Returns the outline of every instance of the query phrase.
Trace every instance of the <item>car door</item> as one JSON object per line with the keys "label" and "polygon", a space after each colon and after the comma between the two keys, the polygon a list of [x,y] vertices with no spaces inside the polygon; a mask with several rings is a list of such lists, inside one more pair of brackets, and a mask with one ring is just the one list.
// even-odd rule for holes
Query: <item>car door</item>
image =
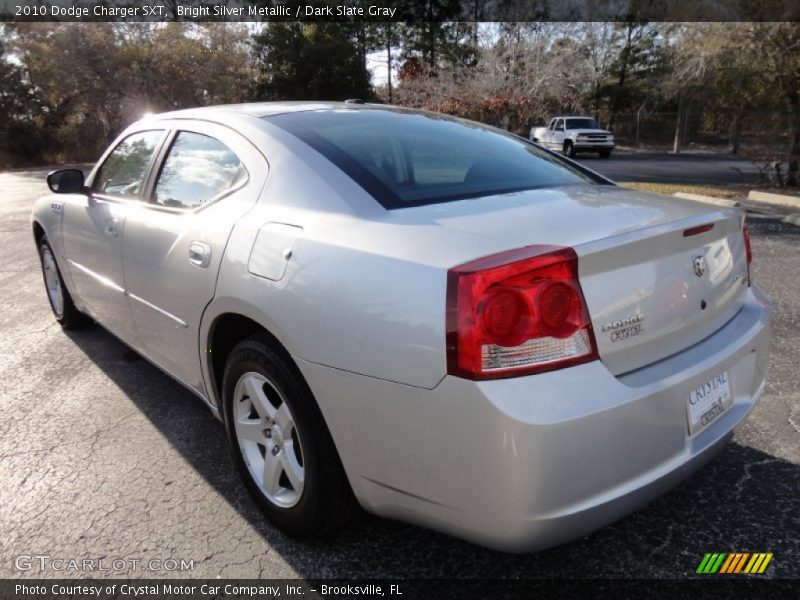
{"label": "car door", "polygon": [[563,147],[565,136],[565,128],[564,119],[558,118],[556,122],[554,127],[552,141],[552,149],[559,150]]}
{"label": "car door", "polygon": [[548,126],[546,134],[545,144],[548,148],[552,147],[554,139],[554,132],[557,120],[555,118],[551,120]]}
{"label": "car door", "polygon": [[214,296],[218,271],[227,241],[236,222],[254,206],[266,180],[268,165],[266,159],[243,137],[222,125],[185,122],[175,124],[148,185],[148,202],[128,213],[123,244],[123,262],[129,301],[136,329],[137,349],[186,385],[204,393],[200,363],[199,326],[204,309]]}
{"label": "car door", "polygon": [[87,183],[90,191],[87,195],[69,195],[64,199],[62,236],[74,293],[78,297],[81,307],[105,327],[131,344],[134,329],[125,293],[122,260],[122,242],[127,213],[132,206],[141,203],[149,171],[166,132],[162,129],[136,132],[125,136],[103,157]]}

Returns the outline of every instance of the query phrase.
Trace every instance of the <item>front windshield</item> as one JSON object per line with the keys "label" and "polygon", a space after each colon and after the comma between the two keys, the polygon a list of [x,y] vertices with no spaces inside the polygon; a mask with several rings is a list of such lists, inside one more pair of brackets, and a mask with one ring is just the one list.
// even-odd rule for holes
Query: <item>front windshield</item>
{"label": "front windshield", "polygon": [[479,124],[454,119],[443,115],[380,109],[331,109],[280,114],[265,119],[299,138],[329,159],[388,209],[423,205],[532,189],[595,182],[592,178],[524,140]]}
{"label": "front windshield", "polygon": [[566,120],[567,125],[567,129],[571,130],[582,129],[601,129],[594,118],[571,118]]}

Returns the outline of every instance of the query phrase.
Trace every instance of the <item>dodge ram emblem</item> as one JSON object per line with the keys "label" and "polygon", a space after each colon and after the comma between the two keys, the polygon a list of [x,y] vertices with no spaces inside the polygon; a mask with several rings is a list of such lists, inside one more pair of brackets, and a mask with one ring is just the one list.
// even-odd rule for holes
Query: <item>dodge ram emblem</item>
{"label": "dodge ram emblem", "polygon": [[694,272],[698,277],[702,277],[705,272],[706,268],[706,261],[703,255],[699,255],[694,258],[693,262]]}

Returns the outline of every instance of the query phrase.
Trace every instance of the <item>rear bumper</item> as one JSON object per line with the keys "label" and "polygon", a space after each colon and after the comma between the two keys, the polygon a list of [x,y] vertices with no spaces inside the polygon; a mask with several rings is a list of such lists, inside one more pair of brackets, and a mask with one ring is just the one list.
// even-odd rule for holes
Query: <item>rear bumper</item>
{"label": "rear bumper", "polygon": [[[576,538],[615,520],[664,492],[705,463],[729,438],[733,430],[753,408],[762,391],[767,371],[770,306],[756,287],[749,289],[744,307],[727,325],[705,340],[679,354],[617,378],[598,361],[555,372],[504,380],[475,382],[448,376],[434,389],[427,390],[348,373],[298,360],[327,420],[357,498],[371,512],[432,527],[495,549],[520,552],[543,548]],[[728,371],[735,402],[726,412],[694,436],[689,436],[685,404],[688,392],[723,371]]]}

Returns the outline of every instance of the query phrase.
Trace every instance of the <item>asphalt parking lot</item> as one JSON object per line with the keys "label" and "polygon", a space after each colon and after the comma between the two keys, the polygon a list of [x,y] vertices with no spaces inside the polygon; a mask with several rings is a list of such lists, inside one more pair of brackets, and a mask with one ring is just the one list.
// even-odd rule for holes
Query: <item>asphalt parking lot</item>
{"label": "asphalt parking lot", "polygon": [[764,398],[718,458],[677,488],[636,513],[584,539],[541,553],[511,556],[497,553],[430,531],[365,515],[330,540],[296,543],[267,524],[240,483],[227,453],[223,429],[201,402],[97,326],[67,334],[54,322],[47,304],[29,226],[30,202],[44,190],[42,170],[0,174],[0,212],[3,242],[0,246],[0,293],[4,303],[0,318],[0,498],[0,577],[98,576],[94,573],[21,571],[14,566],[17,556],[39,554],[70,559],[194,560],[194,570],[161,572],[130,570],[110,574],[127,577],[257,577],[350,578],[529,577],[680,578],[692,575],[705,552],[774,552],[766,577],[800,577],[800,395],[797,384],[800,359],[800,228],[782,223],[783,209],[749,206],[755,259],[754,278],[775,302],[771,375]]}
{"label": "asphalt parking lot", "polygon": [[607,159],[603,159],[594,154],[580,154],[575,158],[587,167],[617,181],[721,185],[745,185],[759,183],[759,170],[756,164],[744,159],[727,156],[688,154],[674,155],[662,153],[640,152],[633,153],[628,151],[618,150]]}

